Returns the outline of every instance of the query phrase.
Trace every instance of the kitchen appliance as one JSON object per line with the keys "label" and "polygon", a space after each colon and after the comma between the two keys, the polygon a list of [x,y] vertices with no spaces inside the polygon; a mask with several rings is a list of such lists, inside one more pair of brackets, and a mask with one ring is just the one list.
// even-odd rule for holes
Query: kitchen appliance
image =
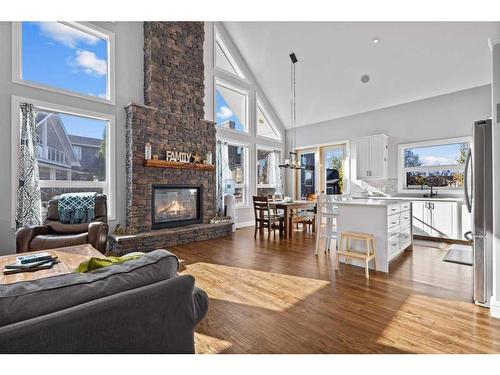
{"label": "kitchen appliance", "polygon": [[468,152],[465,163],[464,182],[465,203],[472,217],[471,231],[464,234],[465,238],[473,242],[474,301],[477,305],[489,306],[489,301],[492,294],[492,276],[493,268],[492,264],[493,250],[493,213],[492,164],[492,120],[475,121],[473,128],[473,142]]}

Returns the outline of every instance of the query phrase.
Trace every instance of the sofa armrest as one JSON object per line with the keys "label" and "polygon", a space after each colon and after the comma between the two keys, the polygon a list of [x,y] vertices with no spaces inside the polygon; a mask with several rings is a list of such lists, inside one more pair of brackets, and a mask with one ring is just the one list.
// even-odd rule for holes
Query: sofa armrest
{"label": "sofa armrest", "polygon": [[205,317],[208,311],[209,303],[209,299],[207,293],[201,289],[195,286],[193,290],[193,295],[194,317],[195,326]]}
{"label": "sofa armrest", "polygon": [[90,222],[88,228],[88,242],[96,249],[103,254],[105,254],[107,249],[108,232],[109,228],[108,223],[96,222]]}
{"label": "sofa armrest", "polygon": [[30,250],[29,246],[32,239],[39,235],[45,235],[53,233],[52,229],[48,226],[30,226],[26,227],[23,227],[17,230],[15,234],[16,238],[16,253],[20,253],[29,252]]}

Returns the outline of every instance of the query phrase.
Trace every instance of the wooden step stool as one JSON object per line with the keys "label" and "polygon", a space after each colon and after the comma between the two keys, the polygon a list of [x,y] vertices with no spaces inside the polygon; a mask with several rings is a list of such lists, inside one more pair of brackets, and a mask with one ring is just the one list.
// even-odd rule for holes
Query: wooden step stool
{"label": "wooden step stool", "polygon": [[[375,247],[374,238],[373,234],[347,231],[340,234],[340,239],[336,259],[336,269],[339,270],[339,263],[340,255],[347,259],[348,258],[363,259],[365,262],[365,276],[368,280],[369,276],[369,261],[375,258]],[[365,242],[365,253],[353,250],[349,248],[349,240],[359,240]],[[345,240],[345,248],[344,245],[344,238]]]}

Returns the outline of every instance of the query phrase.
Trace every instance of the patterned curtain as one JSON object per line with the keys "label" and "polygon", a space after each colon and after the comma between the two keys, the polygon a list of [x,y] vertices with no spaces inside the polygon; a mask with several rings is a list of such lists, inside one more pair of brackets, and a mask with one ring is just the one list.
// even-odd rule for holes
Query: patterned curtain
{"label": "patterned curtain", "polygon": [[42,221],[41,212],[41,199],[39,183],[39,176],[37,156],[37,140],[36,125],[38,110],[33,104],[25,103],[20,104],[21,116],[21,124],[20,139],[18,161],[18,187],[17,192],[16,225],[17,228],[30,225],[41,225]]}
{"label": "patterned curtain", "polygon": [[224,187],[223,175],[222,156],[222,150],[223,144],[219,139],[216,144],[216,202],[217,214],[222,215],[224,211],[223,195]]}

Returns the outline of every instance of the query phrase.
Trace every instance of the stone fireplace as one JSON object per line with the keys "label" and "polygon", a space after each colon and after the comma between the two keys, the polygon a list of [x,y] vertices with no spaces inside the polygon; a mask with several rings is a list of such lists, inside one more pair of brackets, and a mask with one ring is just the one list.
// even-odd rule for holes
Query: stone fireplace
{"label": "stone fireplace", "polygon": [[110,239],[110,250],[118,255],[133,251],[150,251],[155,249],[227,235],[231,233],[231,223],[210,224],[210,219],[216,215],[216,183],[215,168],[197,168],[192,164],[187,164],[181,168],[150,166],[145,163],[145,143],[151,143],[152,154],[163,160],[167,150],[197,154],[203,157],[210,151],[215,156],[216,138],[215,123],[204,120],[204,71],[203,56],[204,22],[144,22],[144,95],[145,105],[131,103],[126,107],[127,187],[127,211],[126,226],[136,233],[132,235],[113,235]]}

